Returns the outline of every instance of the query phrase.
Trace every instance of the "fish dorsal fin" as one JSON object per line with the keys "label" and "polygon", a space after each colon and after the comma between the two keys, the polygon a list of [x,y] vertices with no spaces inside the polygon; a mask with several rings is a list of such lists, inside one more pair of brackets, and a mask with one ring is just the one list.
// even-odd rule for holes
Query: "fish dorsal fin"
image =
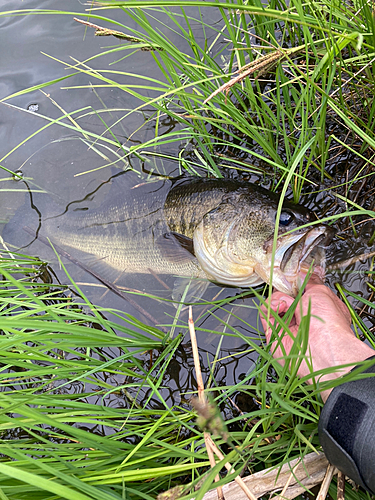
{"label": "fish dorsal fin", "polygon": [[156,245],[159,249],[165,259],[170,262],[177,263],[187,262],[195,259],[194,254],[191,250],[193,249],[193,240],[183,235],[171,232],[167,232],[160,236],[156,241]]}

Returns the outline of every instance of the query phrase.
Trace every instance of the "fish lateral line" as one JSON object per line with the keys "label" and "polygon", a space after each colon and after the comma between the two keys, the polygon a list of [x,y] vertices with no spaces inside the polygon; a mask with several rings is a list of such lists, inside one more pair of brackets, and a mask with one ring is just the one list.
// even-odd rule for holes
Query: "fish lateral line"
{"label": "fish lateral line", "polygon": [[[107,280],[72,256],[58,245],[53,243],[43,236],[39,234],[36,236],[35,233],[30,227],[24,225],[23,230],[32,236],[35,236],[45,245],[50,247],[52,246],[60,256],[65,258],[91,275],[114,293],[118,296],[127,301],[127,302],[156,326],[158,325],[158,321],[147,311],[131,298],[126,296],[115,284]],[[147,295],[145,293],[138,290],[124,287],[121,287],[125,290],[143,295]],[[159,327],[164,333],[168,333],[164,327]]]}

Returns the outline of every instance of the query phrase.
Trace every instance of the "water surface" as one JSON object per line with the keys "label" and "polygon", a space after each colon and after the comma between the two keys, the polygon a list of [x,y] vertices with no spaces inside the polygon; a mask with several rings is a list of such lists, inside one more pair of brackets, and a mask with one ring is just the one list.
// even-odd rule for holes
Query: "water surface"
{"label": "water surface", "polygon": [[[0,156],[2,165],[12,171],[21,172],[25,182],[12,180],[7,172],[0,170],[1,190],[1,208],[0,219],[3,225],[22,211],[25,220],[38,216],[35,207],[51,216],[64,210],[92,210],[105,205],[111,198],[111,189],[118,189],[111,180],[119,170],[131,168],[141,174],[143,169],[174,177],[182,173],[177,162],[166,159],[148,158],[144,161],[135,156],[121,159],[125,150],[110,144],[114,133],[125,149],[152,138],[155,133],[155,123],[146,119],[153,111],[145,109],[141,112],[129,114],[140,102],[123,88],[93,88],[97,81],[81,72],[73,77],[46,88],[44,94],[40,90],[15,97],[8,101],[20,110],[2,105],[0,133]],[[0,28],[7,50],[2,52],[2,77],[0,81],[1,98],[38,84],[66,76],[75,71],[66,64],[74,65],[78,61],[85,61],[109,47],[120,46],[122,42],[114,38],[94,37],[94,33],[73,20],[74,14],[36,16],[0,17]],[[203,359],[207,355],[205,373],[209,376],[208,361],[216,355],[224,360],[215,365],[215,378],[224,384],[233,384],[254,367],[254,356],[246,353],[247,345],[239,338],[222,336],[211,332],[228,332],[228,325],[253,338],[258,337],[259,321],[253,297],[249,296],[223,308],[196,306],[194,312],[199,332],[199,342]],[[129,303],[109,291],[87,272],[67,261],[71,274],[93,303],[127,312],[147,323],[148,319]],[[118,53],[91,60],[89,64],[93,68],[119,69],[127,73],[142,74],[159,79],[163,78],[150,52],[138,52],[112,66],[120,58]],[[186,341],[168,375],[167,385],[171,404],[184,398],[183,394],[195,389],[189,345]],[[169,330],[171,324],[187,325],[187,310],[176,312],[175,305],[139,296],[131,296],[144,309],[151,313],[158,323]],[[363,261],[349,267],[344,274],[336,271],[327,276],[332,288],[337,282],[365,297],[371,297],[371,292],[363,278],[369,263]],[[350,240],[350,252],[347,239],[338,239],[330,251],[328,260],[339,260],[368,250],[368,235],[372,230],[364,230],[355,241]],[[129,276],[126,287],[168,298],[168,292],[154,276]],[[317,193],[303,196],[302,202],[318,213],[337,210],[341,207],[329,208],[331,199]],[[97,135],[97,139],[67,128],[73,124],[67,117],[61,121],[68,127],[54,125],[37,132],[49,123],[43,116],[55,119],[73,111],[72,119],[81,127]],[[206,299],[231,297],[243,291],[211,285]],[[85,18],[85,7],[78,0],[64,0],[64,11],[77,12],[77,17]],[[29,1],[24,7],[31,8],[61,9],[61,1],[47,0],[40,2]],[[128,26],[135,28],[135,23],[121,11],[111,10],[110,14]],[[181,145],[167,143],[161,152],[178,157]],[[25,251],[43,257],[45,248],[29,246],[30,241],[26,241]],[[159,133],[167,132],[177,125],[167,120],[161,122]],[[363,316],[367,326],[373,329],[375,323],[372,311]],[[122,75],[117,78],[120,84],[135,84],[134,77]],[[59,279],[66,282],[64,274],[54,262],[52,266]],[[255,175],[250,179],[270,185],[270,180]],[[174,41],[185,50],[183,39],[175,32]],[[14,2],[6,2],[2,11],[14,8]],[[184,326],[173,329],[174,334],[188,331]],[[139,175],[136,182],[143,183],[147,177]],[[213,25],[216,21],[207,15],[206,21]],[[197,28],[196,36],[202,38],[202,32]],[[170,35],[167,24],[164,29]],[[173,286],[172,279],[166,285]]]}

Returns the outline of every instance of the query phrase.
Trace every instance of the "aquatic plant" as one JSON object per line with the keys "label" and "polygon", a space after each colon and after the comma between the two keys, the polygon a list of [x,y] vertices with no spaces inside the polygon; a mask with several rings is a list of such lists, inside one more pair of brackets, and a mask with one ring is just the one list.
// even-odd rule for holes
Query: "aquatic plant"
{"label": "aquatic plant", "polygon": [[[133,1],[94,2],[87,13],[25,9],[1,15],[74,15],[102,36],[113,36],[122,41],[85,61],[60,60],[73,73],[16,93],[6,99],[55,84],[66,85],[76,75],[86,75],[93,91],[103,88],[116,89],[139,100],[138,107],[122,111],[120,117],[107,126],[107,117],[116,110],[83,108],[53,118],[34,113],[46,122],[37,133],[53,125],[73,132],[103,157],[103,167],[129,168],[129,162],[139,158],[149,172],[164,174],[162,160],[174,161],[179,171],[197,175],[257,177],[284,195],[289,191],[296,201],[309,202],[314,191],[326,192],[334,199],[321,216],[338,227],[342,235],[356,236],[362,227],[364,239],[372,243],[373,198],[374,98],[374,18],[367,2],[271,2],[199,1]],[[171,408],[163,392],[167,372],[189,326],[178,314],[166,328],[179,334],[175,338],[128,315],[92,305],[73,280],[68,288],[44,282],[39,273],[41,263],[30,258],[2,255],[1,265],[0,354],[3,366],[0,376],[1,435],[0,496],[18,500],[31,494],[39,498],[152,498],[174,485],[185,485],[180,493],[191,499],[195,485],[201,485],[194,498],[200,499],[210,487],[224,460],[212,469],[204,446],[204,434],[195,423],[196,412],[186,400]],[[259,345],[257,328],[243,321],[240,308],[256,307],[248,301],[229,311],[225,321],[215,313],[234,299],[209,303],[205,314],[218,319],[217,332],[196,325],[197,333],[236,337],[243,341],[245,354],[256,353],[258,362],[240,381],[230,386],[218,380],[219,349],[207,375],[206,389],[225,416],[231,440],[221,433],[215,439],[237,472],[262,470],[318,449],[317,423],[322,405],[317,384],[309,386],[295,376],[308,335],[308,316],[286,365],[292,367],[292,374],[275,362],[265,345]],[[357,334],[374,344],[372,317],[373,270],[366,265],[369,294],[364,297],[338,285],[343,300],[354,299],[354,305],[349,304]],[[122,65],[135,54],[152,62],[160,69],[160,79],[125,72]],[[118,137],[118,126],[135,115],[144,119],[131,138],[136,139],[147,128],[147,139],[133,145]],[[254,403],[251,409],[240,414],[231,403],[241,396]],[[95,116],[101,121],[103,134],[83,126],[85,118]],[[102,57],[113,56],[113,66],[97,69]],[[122,10],[123,20],[111,19],[116,8]],[[287,331],[288,316],[276,320]],[[128,27],[126,15],[138,25],[138,29]],[[220,484],[230,481],[233,475],[222,475]],[[360,490],[355,498],[366,497]]]}

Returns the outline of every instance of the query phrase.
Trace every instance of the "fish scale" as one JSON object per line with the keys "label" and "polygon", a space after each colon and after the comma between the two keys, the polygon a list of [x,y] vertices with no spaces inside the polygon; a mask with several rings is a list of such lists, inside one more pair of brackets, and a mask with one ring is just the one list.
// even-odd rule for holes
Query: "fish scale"
{"label": "fish scale", "polygon": [[92,256],[92,263],[104,263],[120,273],[149,273],[150,269],[157,274],[177,274],[196,276],[200,275],[197,261],[191,256],[185,262],[176,262],[166,261],[162,248],[157,242],[166,233],[170,231],[163,217],[163,199],[153,201],[151,209],[146,199],[128,198],[120,201],[115,201],[108,210],[101,208],[78,214],[72,214],[68,213],[58,218],[46,220],[42,225],[41,234],[50,238],[64,249]]}
{"label": "fish scale", "polygon": [[[301,257],[309,254],[318,240],[321,244],[330,239],[332,231],[327,226],[319,225],[309,228],[298,229],[313,219],[312,214],[304,207],[284,200],[282,212],[282,223],[278,228],[278,237],[275,258],[272,258],[274,232],[279,200],[277,195],[253,184],[226,179],[188,179],[171,184],[142,183],[143,188],[129,189],[113,194],[97,209],[81,209],[70,202],[68,211],[42,220],[40,234],[60,246],[78,260],[90,257],[92,265],[103,265],[120,275],[124,273],[154,273],[207,279],[221,284],[237,286],[252,286],[268,280],[271,272],[271,263],[274,262],[273,283],[277,288],[291,294],[295,292]],[[5,227],[4,240],[10,243],[19,230],[15,221],[11,222]]]}

